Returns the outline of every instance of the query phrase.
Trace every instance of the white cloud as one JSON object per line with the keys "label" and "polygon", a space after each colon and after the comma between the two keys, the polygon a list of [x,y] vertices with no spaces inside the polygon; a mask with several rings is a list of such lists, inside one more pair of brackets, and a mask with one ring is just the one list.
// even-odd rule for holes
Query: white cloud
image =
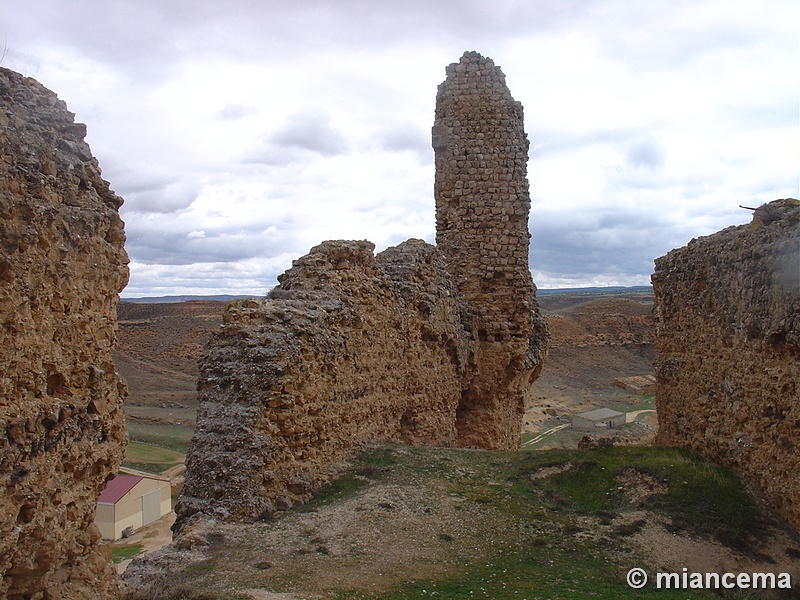
{"label": "white cloud", "polygon": [[430,136],[437,85],[444,79],[444,67],[469,49],[484,53],[502,67],[513,96],[523,103],[531,142],[532,268],[539,286],[646,283],[655,257],[689,240],[750,218],[737,207],[797,195],[798,80],[792,77],[800,56],[795,31],[800,5],[791,0],[654,0],[650,2],[505,0],[490,3],[464,0],[455,11],[451,3],[411,0],[385,2],[304,0],[290,3],[273,1],[87,0],[7,1],[0,33],[9,46],[3,65],[34,76],[56,92],[88,127],[88,139],[111,185],[122,197],[133,274],[125,295],[266,291],[295,258],[326,238],[371,239],[379,250],[413,236],[434,240],[433,173]]}

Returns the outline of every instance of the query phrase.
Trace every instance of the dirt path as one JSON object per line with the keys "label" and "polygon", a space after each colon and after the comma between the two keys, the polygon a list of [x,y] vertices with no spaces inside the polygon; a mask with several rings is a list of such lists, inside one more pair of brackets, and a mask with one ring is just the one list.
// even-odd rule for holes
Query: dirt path
{"label": "dirt path", "polygon": [[[171,512],[158,520],[137,530],[132,536],[115,541],[110,544],[112,548],[125,546],[142,545],[142,553],[147,553],[167,545],[172,541],[172,536],[171,527],[175,520],[175,512]],[[124,572],[127,567],[130,563],[131,559],[120,562],[116,566],[118,574]]]}
{"label": "dirt path", "polygon": [[524,448],[532,446],[541,441],[548,436],[556,432],[564,429],[570,427],[571,423],[566,423],[549,429],[536,437],[531,439],[527,441],[520,446]]}
{"label": "dirt path", "polygon": [[626,413],[626,423],[631,423],[635,421],[640,414],[649,413],[656,413],[656,409],[646,409],[642,410],[633,411]]}

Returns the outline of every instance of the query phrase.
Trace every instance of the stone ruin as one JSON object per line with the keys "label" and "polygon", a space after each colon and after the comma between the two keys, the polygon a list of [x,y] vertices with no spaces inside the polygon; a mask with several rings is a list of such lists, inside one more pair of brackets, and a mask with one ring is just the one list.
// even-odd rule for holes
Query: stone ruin
{"label": "stone ruin", "polygon": [[[439,88],[433,134],[436,168],[437,247],[414,239],[375,255],[369,241],[328,241],[296,261],[265,300],[242,300],[228,307],[221,330],[209,343],[198,388],[202,406],[189,455],[187,480],[178,510],[181,525],[198,515],[253,520],[304,500],[329,476],[331,467],[372,441],[501,449],[518,447],[524,391],[540,372],[549,341],[528,268],[528,220],[527,148],[520,104],[512,100],[499,67],[476,53],[465,53]],[[126,439],[122,401],[127,392],[112,363],[118,295],[128,279],[120,198],[110,190],[84,138],[87,130],[55,95],[35,81],[0,67],[0,428],[0,596],[10,598],[109,598],[118,596],[117,579],[93,522],[98,494],[121,463]],[[795,448],[800,444],[800,202],[787,198],[757,208],[752,223],[695,240],[657,260],[654,276],[659,430],[657,443],[688,447],[745,474],[796,529],[800,529],[799,459]]]}
{"label": "stone ruin", "polygon": [[0,430],[0,598],[112,598],[119,592],[108,549],[99,546],[100,532],[93,523],[98,495],[120,465],[127,439],[122,403],[126,390],[112,363],[118,295],[129,279],[123,225],[118,213],[122,200],[110,190],[84,138],[86,130],[55,94],[31,79],[0,67]]}
{"label": "stone ruin", "polygon": [[446,269],[473,312],[471,329],[474,346],[469,374],[455,415],[460,446],[505,449],[518,447],[524,406],[522,393],[540,374],[549,338],[535,298],[535,290],[528,264],[529,244],[528,216],[530,209],[527,169],[529,142],[523,128],[523,106],[512,98],[500,68],[472,51],[447,68],[447,80],[438,88],[432,144],[435,152],[436,243],[445,260]]}
{"label": "stone ruin", "polygon": [[221,330],[211,338],[201,365],[197,427],[188,453],[186,481],[177,509],[177,530],[201,515],[223,519],[254,520],[303,501],[331,475],[331,468],[369,443],[378,441],[494,449],[516,449],[520,443],[524,391],[539,375],[549,342],[528,266],[530,201],[526,173],[528,142],[523,127],[522,106],[511,97],[500,69],[480,54],[469,52],[448,68],[445,82],[439,87],[433,136],[436,165],[437,246],[413,239],[374,255],[374,245],[365,241],[326,241],[292,264],[266,299],[237,301],[228,306]]}
{"label": "stone ruin", "polygon": [[652,279],[655,295],[657,406],[659,428],[656,443],[689,448],[714,461],[734,468],[755,484],[767,499],[796,529],[800,530],[800,401],[800,201],[785,198],[756,208],[751,224],[728,228],[708,237],[700,237],[658,259]]}

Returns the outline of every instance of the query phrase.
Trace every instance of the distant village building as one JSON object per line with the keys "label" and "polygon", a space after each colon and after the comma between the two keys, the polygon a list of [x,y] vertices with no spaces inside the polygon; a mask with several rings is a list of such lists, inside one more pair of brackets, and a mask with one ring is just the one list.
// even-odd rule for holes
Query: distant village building
{"label": "distant village building", "polygon": [[115,540],[122,538],[124,529],[129,528],[135,530],[157,520],[172,511],[170,480],[165,478],[147,475],[130,475],[120,474],[110,480],[99,497],[95,521],[104,539]]}
{"label": "distant village building", "polygon": [[600,408],[573,416],[572,421],[572,428],[579,431],[591,432],[595,432],[602,429],[611,429],[623,426],[626,422],[626,414],[606,408]]}

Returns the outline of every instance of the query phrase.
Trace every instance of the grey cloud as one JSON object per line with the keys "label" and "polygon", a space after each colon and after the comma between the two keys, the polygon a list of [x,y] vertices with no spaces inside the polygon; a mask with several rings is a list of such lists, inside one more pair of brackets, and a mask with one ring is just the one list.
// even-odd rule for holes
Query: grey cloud
{"label": "grey cloud", "polygon": [[188,231],[179,218],[163,219],[155,223],[144,219],[134,222],[136,235],[129,235],[126,247],[132,259],[143,264],[186,265],[197,263],[230,263],[253,258],[279,255],[291,244],[294,237],[291,231],[271,230],[263,223],[254,223],[245,227],[235,226],[228,229],[205,227],[201,230]]}
{"label": "grey cloud", "polygon": [[145,213],[172,213],[188,208],[197,197],[200,191],[200,185],[197,181],[189,180],[167,181],[167,182],[155,180],[151,183],[142,182],[128,187],[123,181],[115,184],[116,191],[125,198],[124,213],[136,212]]}
{"label": "grey cloud", "polygon": [[376,3],[369,0],[352,0],[334,5],[326,0],[304,0],[288,3],[251,0],[223,3],[213,0],[195,0],[104,2],[97,0],[43,0],[35,5],[26,0],[8,0],[5,11],[19,14],[9,27],[8,40],[12,48],[17,40],[38,40],[78,49],[82,55],[102,64],[112,64],[134,81],[165,79],[186,60],[230,56],[246,61],[297,59],[299,55],[311,55],[339,47],[370,46],[385,49],[388,44],[407,44],[410,36],[419,41],[455,44],[463,51],[463,38],[483,47],[497,40],[562,26],[586,11],[578,1],[560,3],[499,1],[489,4],[475,0],[465,0],[455,12],[450,4],[423,0]]}
{"label": "grey cloud", "polygon": [[392,152],[400,152],[409,151],[415,153],[419,158],[421,163],[428,164],[433,161],[433,151],[431,147],[430,133],[429,130],[421,129],[410,123],[396,125],[379,133],[379,142],[382,149]]}
{"label": "grey cloud", "polygon": [[136,262],[131,262],[132,276],[131,281],[122,294],[123,298],[142,296],[158,296],[182,294],[237,294],[261,297],[276,284],[276,273],[284,270],[283,266],[278,266],[279,261],[265,259],[230,263],[199,263],[188,265],[149,265]]}
{"label": "grey cloud", "polygon": [[257,113],[259,111],[255,108],[239,104],[228,104],[221,109],[215,116],[216,119],[225,121],[234,120],[238,120]]}
{"label": "grey cloud", "polygon": [[576,215],[568,212],[532,215],[530,261],[531,269],[567,279],[590,279],[605,275],[611,277],[623,274],[629,276],[647,278],[652,271],[654,258],[668,251],[677,240],[665,240],[662,229],[667,224],[652,214],[618,211],[607,211],[598,215]]}
{"label": "grey cloud", "polygon": [[634,167],[646,167],[652,169],[658,168],[664,166],[665,152],[662,146],[655,139],[645,139],[636,141],[629,145],[626,151],[627,161]]}
{"label": "grey cloud", "polygon": [[20,13],[14,24],[18,28],[7,31],[10,46],[31,40],[39,40],[79,50],[80,54],[102,64],[112,64],[135,80],[160,78],[171,72],[174,66],[174,59],[182,54],[175,41],[176,33],[194,11],[188,11],[176,19],[175,3],[85,2],[81,0],[46,0],[35,5],[19,0],[9,0],[13,6],[6,6],[5,10]]}
{"label": "grey cloud", "polygon": [[269,167],[286,167],[294,164],[303,163],[307,161],[306,151],[296,148],[286,148],[271,144],[266,144],[259,148],[252,150],[246,151],[241,160],[242,164],[247,165],[263,165]]}
{"label": "grey cloud", "polygon": [[[692,13],[698,4],[694,2],[661,2],[661,6],[654,2],[647,5],[638,5],[632,10],[620,10],[611,3],[602,2],[595,5],[588,16],[595,25],[605,20],[608,32],[600,40],[601,51],[617,59],[623,59],[629,67],[643,71],[668,70],[683,67],[687,64],[728,49],[740,49],[755,43],[760,39],[759,24],[748,20],[743,14],[735,18],[715,19],[711,18],[699,19]],[[737,12],[735,2],[729,12]],[[672,18],[658,18],[668,13]],[[603,19],[603,14],[614,18]],[[770,10],[780,10],[774,7]]]}
{"label": "grey cloud", "polygon": [[530,120],[526,125],[526,130],[534,133],[529,133],[531,144],[531,156],[544,156],[568,153],[580,148],[596,145],[607,145],[617,147],[631,146],[643,143],[642,130],[654,128],[654,124],[648,124],[633,128],[598,129],[584,132],[579,134],[562,130],[554,131],[545,124]]}
{"label": "grey cloud", "polygon": [[531,233],[530,264],[532,271],[543,273],[552,278],[582,281],[608,281],[637,279],[646,283],[653,270],[653,261],[673,249],[686,245],[692,238],[710,234],[733,224],[745,222],[748,216],[731,204],[727,206],[698,208],[689,214],[683,211],[675,212],[653,208],[634,210],[599,208],[591,212],[557,212],[537,213],[534,207],[531,218]]}
{"label": "grey cloud", "polygon": [[333,156],[344,153],[348,147],[343,134],[331,124],[330,116],[322,111],[312,111],[293,115],[287,118],[283,126],[268,138],[269,142],[281,146],[306,150],[326,156]]}

